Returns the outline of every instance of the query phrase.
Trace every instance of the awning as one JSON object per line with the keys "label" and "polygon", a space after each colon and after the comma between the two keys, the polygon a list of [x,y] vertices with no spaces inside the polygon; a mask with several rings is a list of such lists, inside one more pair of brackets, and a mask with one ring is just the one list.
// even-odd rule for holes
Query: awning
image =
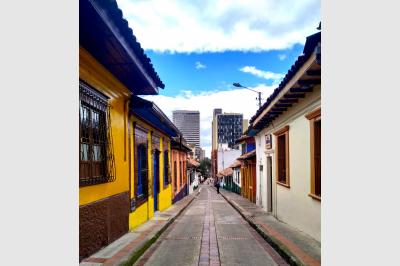
{"label": "awning", "polygon": [[189,159],[188,160],[188,164],[192,165],[192,166],[196,167],[200,166],[200,163],[195,160],[191,158]]}
{"label": "awning", "polygon": [[237,160],[235,161],[228,167],[233,168],[241,167],[242,163],[241,161]]}
{"label": "awning", "polygon": [[230,176],[234,173],[233,172],[232,168],[228,167],[229,168],[226,168],[219,172],[220,175],[223,176]]}
{"label": "awning", "polygon": [[244,154],[241,156],[236,159],[238,160],[245,160],[250,159],[256,156],[256,150],[253,150],[249,152]]}

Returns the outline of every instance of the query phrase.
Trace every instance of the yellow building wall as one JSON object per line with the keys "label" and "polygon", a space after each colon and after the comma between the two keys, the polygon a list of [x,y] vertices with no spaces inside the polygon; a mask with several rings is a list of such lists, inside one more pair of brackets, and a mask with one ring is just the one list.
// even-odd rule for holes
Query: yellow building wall
{"label": "yellow building wall", "polygon": [[[129,230],[133,230],[138,226],[154,216],[154,208],[153,185],[153,154],[152,131],[158,135],[161,136],[159,150],[163,151],[164,140],[167,140],[169,156],[171,159],[170,138],[146,123],[135,116],[131,116],[130,123],[131,155],[131,174],[130,178],[131,186],[131,198],[133,198],[135,194],[134,187],[134,179],[136,172],[135,166],[134,145],[134,122],[149,131],[147,135],[148,143],[148,168],[149,170],[148,175],[149,193],[147,202],[138,207],[134,212],[130,213],[129,218]],[[159,179],[158,179],[160,191],[158,195],[158,207],[159,211],[163,211],[172,205],[171,194],[171,183],[164,189],[163,177],[164,171],[163,162],[164,164],[164,155],[162,151],[160,154],[159,167]]]}
{"label": "yellow building wall", "polygon": [[146,202],[137,208],[134,212],[130,213],[129,218],[129,230],[133,230],[134,229],[141,224],[147,221],[147,220],[151,218],[149,217],[148,216],[149,202]]}
{"label": "yellow building wall", "polygon": [[112,131],[116,173],[116,179],[112,182],[89,186],[79,187],[79,206],[84,205],[117,194],[129,191],[129,163],[128,154],[127,113],[128,102],[132,93],[109,72],[92,56],[84,48],[80,47],[79,52],[79,78],[109,97],[111,125]]}
{"label": "yellow building wall", "polygon": [[[172,186],[173,185],[169,184],[164,188],[164,163],[165,157],[164,159],[164,154],[162,151],[160,158],[160,163],[159,168],[160,166],[159,174],[160,172],[159,179],[160,190],[159,197],[159,203],[158,208],[159,206],[159,211],[162,211],[166,209],[172,205],[171,192],[172,194]],[[171,157],[170,146],[170,142],[164,136],[161,142],[160,140],[160,150],[163,151],[164,140],[166,140],[168,144],[169,164],[170,166],[171,164],[171,160],[170,162]]]}
{"label": "yellow building wall", "polygon": [[[148,192],[149,190],[148,200],[149,206],[149,218],[153,217],[154,215],[154,211],[153,184],[153,160],[152,151],[153,147],[152,138],[152,132],[150,131],[148,135],[148,158],[149,166],[148,183],[149,187]],[[151,127],[150,126],[151,130],[155,130]]]}

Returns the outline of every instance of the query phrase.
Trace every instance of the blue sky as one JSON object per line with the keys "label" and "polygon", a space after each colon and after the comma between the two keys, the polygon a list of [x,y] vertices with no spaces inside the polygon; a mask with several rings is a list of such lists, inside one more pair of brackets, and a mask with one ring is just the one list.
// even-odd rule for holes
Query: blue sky
{"label": "blue sky", "polygon": [[296,59],[301,54],[306,37],[314,33],[320,21],[320,0],[229,0],[193,0],[189,1],[171,0],[166,1],[156,0],[116,0],[137,39],[151,60],[158,74],[167,87],[156,96],[145,96],[143,97],[154,102],[172,119],[172,111],[176,109],[196,110],[200,111],[201,145],[206,151],[206,156],[210,157],[211,145],[211,129],[212,113],[214,108],[222,108],[224,112],[232,112],[243,113],[244,119],[250,119],[257,110],[256,94],[248,90],[233,87],[231,83],[236,82],[261,92],[263,101],[271,94]]}
{"label": "blue sky", "polygon": [[160,95],[172,96],[177,95],[184,90],[189,90],[196,93],[213,90],[224,90],[233,89],[232,82],[239,82],[243,85],[250,87],[254,87],[261,83],[268,85],[276,84],[279,81],[272,79],[267,79],[247,72],[239,71],[246,66],[253,66],[257,69],[270,72],[284,75],[292,64],[301,53],[304,45],[298,44],[288,49],[278,51],[248,52],[232,51],[212,53],[208,52],[204,53],[163,53],[151,51],[146,51],[146,54],[150,57],[157,72],[167,87],[160,91]]}

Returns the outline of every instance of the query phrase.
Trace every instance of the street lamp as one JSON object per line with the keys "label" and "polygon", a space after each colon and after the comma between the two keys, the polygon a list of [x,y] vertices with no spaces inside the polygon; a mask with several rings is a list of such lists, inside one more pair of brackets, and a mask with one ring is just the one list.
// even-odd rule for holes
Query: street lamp
{"label": "street lamp", "polygon": [[247,89],[252,91],[258,93],[259,107],[260,109],[261,107],[261,92],[257,91],[254,90],[247,87],[243,86],[239,83],[233,83],[233,86]]}

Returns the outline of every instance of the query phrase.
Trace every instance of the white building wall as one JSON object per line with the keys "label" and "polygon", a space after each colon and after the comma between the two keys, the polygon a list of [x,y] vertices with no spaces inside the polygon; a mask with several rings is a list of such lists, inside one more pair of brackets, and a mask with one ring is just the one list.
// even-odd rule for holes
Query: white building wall
{"label": "white building wall", "polygon": [[218,172],[226,168],[232,164],[237,158],[241,156],[241,152],[240,150],[236,150],[233,149],[229,150],[218,150],[218,154],[217,156],[218,160],[217,171]]}
{"label": "white building wall", "polygon": [[[308,234],[320,242],[321,236],[321,202],[310,197],[310,184],[311,180],[310,169],[310,122],[304,115],[314,110],[321,105],[320,85],[304,99],[300,99],[300,101],[280,117],[273,121],[273,126],[264,129],[255,136],[256,144],[257,166],[257,204],[262,205],[264,210],[267,210],[268,189],[267,184],[267,156],[272,156],[272,212],[275,217],[284,222]],[[289,154],[290,188],[285,187],[276,183],[275,151],[276,145],[276,138],[272,134],[272,150],[265,150],[265,134],[271,134],[287,125],[289,125]],[[263,165],[263,171],[260,175],[260,165]]]}
{"label": "white building wall", "polygon": [[199,178],[200,174],[199,172],[191,173],[189,170],[188,172],[188,180],[190,180],[190,176],[189,176],[190,174],[194,174],[194,181],[189,186],[189,194],[192,194],[194,192],[194,188],[195,186],[198,187],[199,185]]}
{"label": "white building wall", "polygon": [[240,169],[240,167],[236,168],[234,168],[233,171],[233,182],[240,187],[241,187]]}
{"label": "white building wall", "polygon": [[[256,152],[256,186],[257,184],[256,191],[256,205],[260,206],[265,210],[267,211],[266,204],[267,197],[266,196],[266,178],[264,174],[266,170],[266,166],[264,162],[263,153],[262,155],[264,146],[261,144],[265,143],[258,136],[255,136]],[[261,172],[260,166],[262,166],[262,170]]]}

